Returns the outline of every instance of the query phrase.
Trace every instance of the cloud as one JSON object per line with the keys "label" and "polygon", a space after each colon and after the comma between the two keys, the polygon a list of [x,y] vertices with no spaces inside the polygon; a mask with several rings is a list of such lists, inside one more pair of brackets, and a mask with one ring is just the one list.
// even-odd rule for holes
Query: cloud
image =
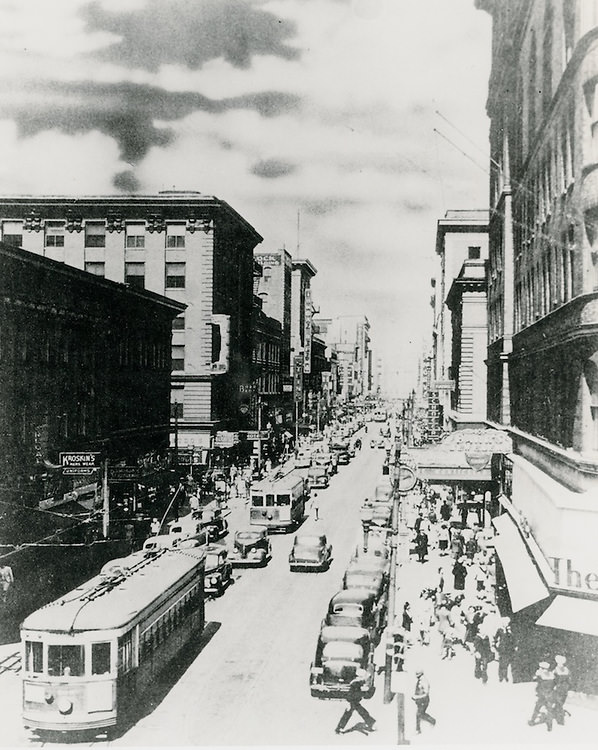
{"label": "cloud", "polygon": [[275,159],[268,159],[257,162],[251,169],[251,173],[259,177],[262,177],[270,179],[277,178],[289,175],[296,171],[296,165],[286,161]]}
{"label": "cloud", "polygon": [[132,68],[139,68],[156,72],[163,64],[173,64],[192,69],[199,69],[209,60],[221,58],[238,68],[248,69],[255,55],[270,55],[290,60],[299,58],[299,50],[288,43],[295,33],[295,24],[260,8],[247,0],[148,0],[143,7],[128,12],[121,9],[113,11],[105,10],[97,1],[82,11],[90,32],[108,32],[117,36],[118,40],[93,54],[102,59]]}
{"label": "cloud", "polygon": [[136,164],[145,157],[151,147],[166,147],[173,142],[174,132],[169,126],[156,126],[155,121],[171,122],[182,118],[197,110],[218,114],[234,108],[254,110],[266,117],[273,117],[282,112],[287,112],[297,105],[298,98],[285,93],[267,92],[215,101],[195,92],[171,92],[154,86],[124,82],[113,83],[48,81],[24,85],[17,94],[7,91],[2,95],[4,116],[14,118],[22,136],[30,136],[45,130],[56,130],[69,134],[73,134],[97,130],[112,137],[117,141],[123,160],[130,164]]}
{"label": "cloud", "polygon": [[132,171],[126,170],[115,175],[113,182],[115,188],[126,193],[133,193],[138,191],[140,186],[139,180],[137,179]]}

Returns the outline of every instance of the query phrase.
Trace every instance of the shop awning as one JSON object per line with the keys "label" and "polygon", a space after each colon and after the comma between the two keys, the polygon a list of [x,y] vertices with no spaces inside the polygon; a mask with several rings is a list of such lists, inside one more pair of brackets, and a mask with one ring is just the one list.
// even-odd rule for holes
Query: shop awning
{"label": "shop awning", "polygon": [[488,481],[492,480],[490,465],[479,470],[475,470],[468,464],[463,451],[450,451],[438,446],[430,446],[425,448],[409,448],[404,452],[417,467],[416,471],[418,478],[433,482],[461,482],[466,481],[475,482]]}
{"label": "shop awning", "polygon": [[511,517],[506,513],[492,519],[498,534],[495,540],[495,547],[503,568],[509,592],[513,612],[517,612],[549,596],[549,591],[542,579],[529,553],[517,526]]}
{"label": "shop awning", "polygon": [[598,600],[593,600],[561,595],[557,596],[538,620],[536,624],[552,628],[586,634],[598,637]]}

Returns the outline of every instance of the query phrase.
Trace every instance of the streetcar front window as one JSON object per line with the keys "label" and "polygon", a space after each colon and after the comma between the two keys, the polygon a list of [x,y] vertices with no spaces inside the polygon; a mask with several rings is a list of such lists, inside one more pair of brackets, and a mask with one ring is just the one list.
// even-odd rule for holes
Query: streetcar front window
{"label": "streetcar front window", "polygon": [[266,506],[274,506],[275,502],[274,501],[275,496],[272,494],[266,494]]}
{"label": "streetcar front window", "polygon": [[290,504],[290,495],[288,494],[280,494],[278,495],[277,496],[277,500],[276,504],[279,506],[289,506]]}
{"label": "streetcar front window", "polygon": [[43,672],[43,644],[40,642],[36,642],[26,641],[26,669],[30,672],[39,673]]}
{"label": "streetcar front window", "polygon": [[111,653],[110,642],[92,643],[92,650],[91,654],[92,658],[91,663],[91,671],[93,675],[104,674],[110,673],[111,665]]}
{"label": "streetcar front window", "polygon": [[82,645],[48,645],[48,674],[55,676],[82,676],[84,672],[84,658]]}
{"label": "streetcar front window", "polygon": [[262,507],[264,504],[264,499],[262,495],[253,495],[252,498],[252,503],[253,507]]}

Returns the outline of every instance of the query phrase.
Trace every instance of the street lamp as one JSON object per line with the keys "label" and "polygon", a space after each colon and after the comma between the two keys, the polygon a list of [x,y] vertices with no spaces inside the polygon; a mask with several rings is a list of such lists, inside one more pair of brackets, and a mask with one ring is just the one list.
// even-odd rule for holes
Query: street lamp
{"label": "street lamp", "polygon": [[360,514],[363,531],[363,551],[367,553],[368,545],[368,538],[372,523],[374,510],[372,505],[366,500],[360,510]]}

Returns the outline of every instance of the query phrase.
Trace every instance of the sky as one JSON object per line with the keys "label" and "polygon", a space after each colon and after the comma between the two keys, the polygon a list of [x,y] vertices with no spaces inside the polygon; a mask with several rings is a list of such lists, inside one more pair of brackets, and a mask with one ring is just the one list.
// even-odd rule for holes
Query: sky
{"label": "sky", "polygon": [[149,194],[168,189],[195,190],[225,200],[263,235],[260,252],[284,247],[295,257],[308,258],[317,269],[312,295],[322,317],[364,313],[370,322],[374,358],[382,358],[386,386],[396,385],[400,394],[414,387],[418,357],[431,340],[430,278],[437,273],[435,250],[436,222],[449,209],[485,208],[488,203],[488,122],[485,112],[491,48],[490,15],[475,9],[471,0],[45,0],[0,0],[0,194]]}

